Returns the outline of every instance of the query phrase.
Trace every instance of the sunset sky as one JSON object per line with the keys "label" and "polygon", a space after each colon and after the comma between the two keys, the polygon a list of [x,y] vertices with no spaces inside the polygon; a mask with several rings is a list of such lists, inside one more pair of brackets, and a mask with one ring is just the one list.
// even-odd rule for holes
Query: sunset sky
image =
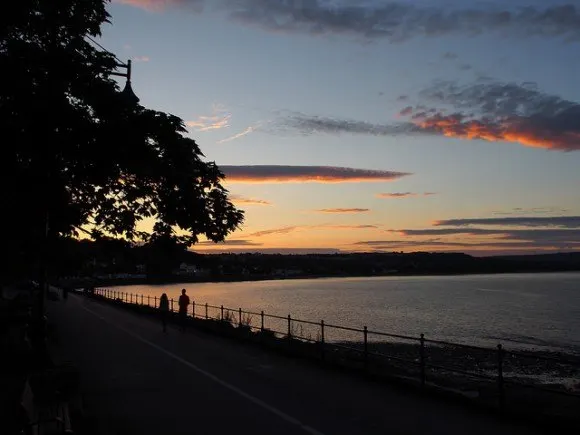
{"label": "sunset sky", "polygon": [[216,162],[227,176],[226,184],[236,204],[247,212],[245,225],[220,246],[201,242],[195,250],[286,252],[385,251],[457,251],[480,255],[580,250],[580,0],[523,0],[472,2],[455,0],[116,0],[108,7],[113,19],[99,42],[122,59],[134,59],[133,88],[144,106],[181,116],[208,159]]}

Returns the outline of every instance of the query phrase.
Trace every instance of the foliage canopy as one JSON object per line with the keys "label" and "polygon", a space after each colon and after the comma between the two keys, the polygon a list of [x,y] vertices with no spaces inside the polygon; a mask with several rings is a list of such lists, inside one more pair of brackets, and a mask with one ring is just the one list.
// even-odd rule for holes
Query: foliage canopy
{"label": "foliage canopy", "polygon": [[[112,54],[98,50],[86,37],[100,37],[100,28],[110,19],[106,9],[108,0],[18,0],[0,16],[0,69],[4,76],[0,84],[0,123],[3,135],[1,152],[0,195],[4,210],[2,214],[2,243],[14,254],[34,257],[34,253],[45,234],[45,223],[48,215],[50,238],[69,237],[85,232],[96,238],[110,236],[147,242],[158,239],[171,239],[187,245],[193,244],[201,234],[213,241],[221,241],[243,222],[243,213],[228,200],[228,192],[221,184],[224,177],[215,163],[206,161],[196,142],[185,136],[186,130],[183,121],[176,116],[149,109],[124,98],[111,74],[115,70],[116,60]],[[138,223],[145,219],[154,220],[153,232],[139,231]]]}

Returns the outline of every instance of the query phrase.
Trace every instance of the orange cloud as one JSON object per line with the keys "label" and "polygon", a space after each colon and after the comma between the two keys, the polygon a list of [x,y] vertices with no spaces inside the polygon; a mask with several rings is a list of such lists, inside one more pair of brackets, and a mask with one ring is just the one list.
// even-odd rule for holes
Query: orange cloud
{"label": "orange cloud", "polygon": [[351,230],[358,229],[377,229],[380,227],[377,225],[366,224],[363,224],[359,225],[331,225],[327,226],[328,228],[337,229],[347,229]]}
{"label": "orange cloud", "polygon": [[360,213],[365,213],[370,211],[370,209],[364,208],[333,208],[329,209],[323,209],[315,210],[316,212],[323,213],[333,213],[339,214]]}
{"label": "orange cloud", "polygon": [[379,227],[376,225],[365,224],[355,225],[332,225],[322,224],[320,225],[303,225],[289,226],[259,231],[251,234],[247,237],[260,237],[272,235],[282,234],[286,234],[297,231],[308,230],[322,230],[326,229],[347,230],[355,230],[359,229],[364,230],[372,229],[376,229]]}
{"label": "orange cloud", "polygon": [[380,193],[376,194],[377,199],[378,198],[401,198],[412,197],[417,196],[417,193],[407,192],[396,192],[394,193]]}
{"label": "orange cloud", "polygon": [[289,166],[279,165],[245,166],[229,166],[225,165],[220,167],[226,176],[226,182],[235,183],[302,183],[306,182],[325,183],[348,183],[371,182],[383,182],[392,181],[411,174],[400,172],[324,166]]}
{"label": "orange cloud", "polygon": [[174,6],[184,5],[186,3],[190,6],[193,11],[197,12],[201,12],[203,9],[204,0],[113,0],[118,3],[125,4],[137,7],[150,11],[157,12],[161,11],[169,7]]}
{"label": "orange cloud", "polygon": [[463,139],[475,139],[493,142],[502,141],[517,143],[530,147],[563,151],[580,151],[580,103],[539,91],[535,83],[478,83],[464,87],[450,82],[441,82],[421,92],[422,97],[439,105],[450,106],[449,112],[444,109],[422,106],[404,108],[399,114],[410,118],[410,125],[417,127],[418,132],[406,127],[411,134],[419,133],[440,135]]}
{"label": "orange cloud", "polygon": [[186,121],[186,126],[195,128],[199,132],[207,131],[216,130],[229,127],[229,122],[232,115],[226,114],[228,115],[203,116],[199,116],[197,120]]}
{"label": "orange cloud", "polygon": [[288,226],[286,227],[276,228],[272,229],[259,231],[251,234],[250,233],[249,237],[261,237],[270,235],[275,234],[286,234],[297,230],[302,228],[306,228],[303,226]]}
{"label": "orange cloud", "polygon": [[464,139],[476,139],[494,142],[499,141],[518,143],[530,147],[560,150],[580,150],[580,132],[572,131],[549,131],[540,129],[534,124],[534,120],[520,117],[510,117],[497,122],[489,122],[488,120],[464,119],[463,115],[447,115],[437,114],[432,116],[422,118],[418,117],[414,119],[414,123],[422,129],[450,137]]}
{"label": "orange cloud", "polygon": [[272,205],[272,203],[268,201],[264,200],[244,197],[240,195],[230,195],[230,199],[234,204],[243,205],[251,205],[268,206]]}
{"label": "orange cloud", "polygon": [[[379,193],[375,195],[378,198],[384,199],[397,198],[402,198],[415,197],[420,195],[419,193],[409,192],[395,192],[393,193]],[[425,192],[421,195],[424,196],[431,196],[436,195],[436,192]]]}
{"label": "orange cloud", "polygon": [[220,104],[213,104],[212,109],[212,114],[208,116],[199,116],[197,119],[184,122],[188,127],[192,127],[199,132],[209,131],[222,129],[230,126],[231,113],[229,113],[226,107]]}

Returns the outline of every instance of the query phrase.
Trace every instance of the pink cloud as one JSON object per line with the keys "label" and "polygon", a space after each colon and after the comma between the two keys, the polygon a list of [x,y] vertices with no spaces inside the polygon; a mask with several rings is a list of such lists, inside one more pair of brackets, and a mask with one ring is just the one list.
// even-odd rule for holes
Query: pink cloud
{"label": "pink cloud", "polygon": [[132,60],[135,62],[149,62],[150,60],[151,59],[147,56],[137,56],[132,58]]}
{"label": "pink cloud", "polygon": [[352,213],[365,213],[370,211],[370,209],[364,208],[328,208],[326,209],[321,209],[315,210],[316,212],[323,213],[349,214]]}
{"label": "pink cloud", "polygon": [[401,172],[325,166],[300,166],[278,165],[232,166],[224,165],[219,167],[226,176],[226,182],[237,183],[302,183],[306,182],[327,183],[349,183],[372,182],[382,182],[393,181],[410,174]]}

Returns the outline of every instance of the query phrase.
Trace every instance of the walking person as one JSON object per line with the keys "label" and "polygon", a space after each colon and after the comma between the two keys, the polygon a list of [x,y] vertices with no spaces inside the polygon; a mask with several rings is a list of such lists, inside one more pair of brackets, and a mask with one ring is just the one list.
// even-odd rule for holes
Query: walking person
{"label": "walking person", "polygon": [[159,309],[161,320],[162,320],[163,330],[164,333],[167,332],[167,321],[169,314],[169,301],[168,297],[166,293],[163,293],[160,298],[159,303]]}
{"label": "walking person", "polygon": [[189,298],[186,294],[186,289],[182,289],[182,293],[180,297],[179,298],[179,317],[180,327],[182,331],[184,331],[186,322],[187,314],[188,307],[190,303],[190,299]]}

